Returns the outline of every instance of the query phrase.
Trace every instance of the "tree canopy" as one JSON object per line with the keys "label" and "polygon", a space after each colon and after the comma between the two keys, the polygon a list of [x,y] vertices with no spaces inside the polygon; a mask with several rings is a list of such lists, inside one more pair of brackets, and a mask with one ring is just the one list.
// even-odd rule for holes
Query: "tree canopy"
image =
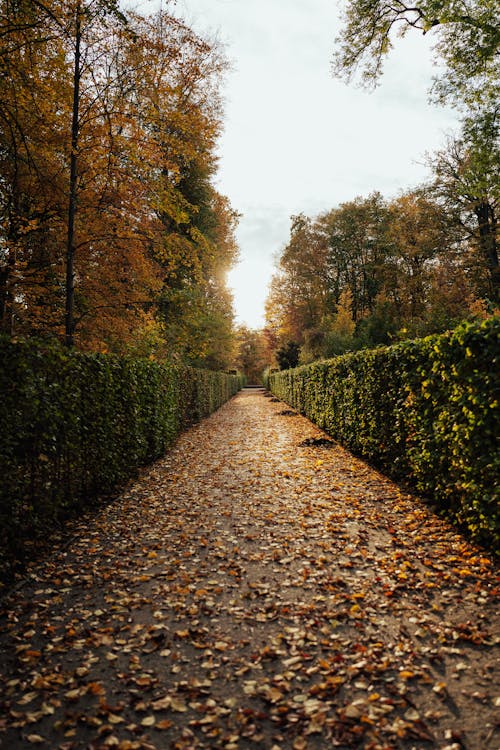
{"label": "tree canopy", "polygon": [[437,59],[445,64],[444,73],[436,79],[434,90],[436,97],[454,102],[479,103],[483,106],[498,97],[500,25],[496,0],[422,0],[416,4],[407,4],[399,0],[348,0],[342,19],[343,26],[337,40],[337,48],[334,56],[333,69],[336,75],[350,79],[359,72],[362,83],[370,85],[376,84],[382,73],[384,60],[392,48],[397,38],[406,35],[409,31],[416,30],[424,34],[431,33],[435,41],[434,49]]}
{"label": "tree canopy", "polygon": [[[147,354],[163,352],[203,366],[228,366],[232,325],[232,299],[226,287],[226,272],[238,257],[234,234],[238,216],[212,185],[217,166],[216,146],[222,123],[220,88],[227,63],[217,44],[199,36],[179,18],[164,10],[146,16],[130,11],[124,15],[115,0],[46,0],[39,2],[0,0],[0,327],[15,334],[67,335],[79,348]],[[68,298],[72,295],[71,323],[68,327]]]}
{"label": "tree canopy", "polygon": [[300,346],[300,362],[308,362],[355,349],[386,344],[405,338],[441,332],[483,309],[479,302],[489,277],[488,259],[480,252],[481,232],[471,205],[459,209],[451,194],[453,187],[441,183],[443,192],[439,194],[438,181],[388,200],[378,193],[348,201],[314,218],[303,216],[291,218],[290,240],[278,258],[266,305],[267,325],[272,335],[276,357],[290,345]]}

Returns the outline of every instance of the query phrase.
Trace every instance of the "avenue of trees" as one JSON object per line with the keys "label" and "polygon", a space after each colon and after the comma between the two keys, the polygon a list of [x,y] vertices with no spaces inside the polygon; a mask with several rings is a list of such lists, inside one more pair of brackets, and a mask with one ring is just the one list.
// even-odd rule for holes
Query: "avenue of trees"
{"label": "avenue of trees", "polygon": [[346,351],[448,330],[464,319],[498,312],[500,289],[497,224],[500,195],[499,22],[494,0],[466,0],[458,5],[450,0],[424,0],[415,6],[378,0],[347,0],[333,62],[334,74],[347,80],[357,80],[368,87],[376,85],[382,75],[383,61],[399,36],[417,31],[434,35],[434,51],[441,70],[430,91],[431,102],[452,104],[460,113],[460,129],[439,152],[428,156],[431,177],[428,183],[389,200],[378,193],[352,199],[316,217],[292,216],[289,241],[278,259],[267,302],[267,339],[273,339],[277,363],[281,366],[311,361]]}
{"label": "avenue of trees", "polygon": [[225,285],[226,272],[238,257],[234,234],[237,214],[211,184],[217,164],[215,149],[223,118],[219,88],[227,64],[216,44],[200,37],[165,9],[149,15],[121,11],[117,0],[0,0],[0,329],[11,336],[50,335],[87,350],[162,356],[165,352],[196,366],[224,368],[232,362],[232,298]]}

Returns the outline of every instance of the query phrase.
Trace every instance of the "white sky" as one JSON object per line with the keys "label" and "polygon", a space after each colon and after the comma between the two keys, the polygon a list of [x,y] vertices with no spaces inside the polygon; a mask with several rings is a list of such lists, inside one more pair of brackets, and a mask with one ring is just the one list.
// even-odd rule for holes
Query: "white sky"
{"label": "white sky", "polygon": [[[388,198],[425,180],[428,172],[422,164],[424,154],[443,145],[444,133],[456,127],[456,114],[428,104],[427,94],[433,72],[429,37],[414,33],[399,42],[386,64],[381,84],[372,94],[337,81],[330,75],[330,63],[339,26],[339,8],[335,0],[177,0],[175,8],[197,32],[215,34],[224,44],[233,68],[227,77],[225,89],[226,125],[220,144],[220,166],[217,189],[228,196],[234,208],[243,214],[237,234],[242,261],[229,275],[229,284],[234,290],[237,319],[256,329],[263,326],[264,303],[275,256],[288,241],[291,215],[301,212],[312,215],[377,189]],[[144,0],[142,10],[157,7],[157,0]]]}

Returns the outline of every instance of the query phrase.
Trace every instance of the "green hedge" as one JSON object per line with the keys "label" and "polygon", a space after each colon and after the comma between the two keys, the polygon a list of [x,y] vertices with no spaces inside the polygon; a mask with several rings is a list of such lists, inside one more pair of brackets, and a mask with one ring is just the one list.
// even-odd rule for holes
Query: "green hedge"
{"label": "green hedge", "polygon": [[70,511],[84,506],[99,496],[108,494],[121,482],[131,477],[137,468],[160,456],[183,428],[210,414],[237,392],[242,384],[238,376],[160,364],[152,361],[104,355],[72,352],[52,343],[25,341],[13,342],[0,337],[0,577],[7,572],[12,561],[21,559],[26,552],[26,541],[51,528]]}
{"label": "green hedge", "polygon": [[452,332],[382,348],[357,352],[271,375],[270,387],[274,394],[300,411],[350,450],[382,468],[393,478],[408,480],[419,492],[431,497],[448,516],[469,530],[472,537],[498,551],[500,544],[500,520],[498,482],[500,474],[500,454],[498,445],[500,388],[500,317],[495,317],[481,323],[464,324]]}

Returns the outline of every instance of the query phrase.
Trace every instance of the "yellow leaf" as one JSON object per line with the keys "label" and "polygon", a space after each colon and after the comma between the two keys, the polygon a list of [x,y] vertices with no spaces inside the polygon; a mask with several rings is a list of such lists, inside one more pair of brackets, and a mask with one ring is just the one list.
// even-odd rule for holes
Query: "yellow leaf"
{"label": "yellow leaf", "polygon": [[415,677],[415,673],[413,671],[409,670],[401,670],[399,674],[402,679],[411,679]]}

